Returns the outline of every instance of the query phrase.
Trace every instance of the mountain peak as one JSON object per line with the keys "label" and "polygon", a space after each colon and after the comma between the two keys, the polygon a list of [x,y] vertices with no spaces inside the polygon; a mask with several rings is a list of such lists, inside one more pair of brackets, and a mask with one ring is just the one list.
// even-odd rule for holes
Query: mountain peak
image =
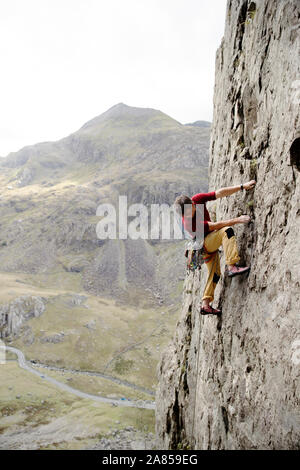
{"label": "mountain peak", "polygon": [[200,120],[190,123],[185,124],[185,126],[203,127],[201,128],[205,127],[206,128],[211,127],[211,122],[207,121]]}
{"label": "mountain peak", "polygon": [[103,113],[84,124],[80,130],[85,130],[89,128],[92,128],[107,121],[117,121],[128,120],[129,123],[136,120],[136,124],[144,122],[154,117],[155,116],[164,117],[171,120],[175,123],[180,124],[172,118],[168,116],[160,111],[152,108],[132,107],[121,102],[113,106]]}

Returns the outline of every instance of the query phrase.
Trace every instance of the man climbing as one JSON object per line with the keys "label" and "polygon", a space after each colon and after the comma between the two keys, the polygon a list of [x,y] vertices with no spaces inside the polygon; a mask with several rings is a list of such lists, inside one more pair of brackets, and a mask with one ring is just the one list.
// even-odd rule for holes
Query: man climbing
{"label": "man climbing", "polygon": [[205,263],[208,269],[208,276],[202,299],[201,314],[220,314],[221,310],[213,308],[210,304],[214,298],[214,292],[218,281],[220,277],[220,262],[218,248],[222,245],[224,250],[227,267],[227,275],[230,277],[248,272],[250,267],[242,267],[235,265],[240,259],[237,246],[236,239],[232,226],[238,224],[246,224],[250,222],[250,218],[247,214],[239,217],[219,222],[211,222],[210,216],[205,204],[206,202],[231,195],[240,190],[249,190],[253,189],[256,183],[254,179],[249,182],[235,186],[222,188],[213,192],[195,194],[192,198],[182,195],[176,198],[175,203],[181,212],[183,225],[186,230],[191,234],[195,235],[196,231],[196,204],[204,204],[204,220],[199,222],[203,223],[204,235]]}

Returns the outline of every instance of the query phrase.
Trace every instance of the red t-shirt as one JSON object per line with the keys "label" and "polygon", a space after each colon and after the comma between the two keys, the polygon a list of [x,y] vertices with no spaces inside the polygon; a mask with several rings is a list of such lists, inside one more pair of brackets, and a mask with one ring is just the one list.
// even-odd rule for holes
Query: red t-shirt
{"label": "red t-shirt", "polygon": [[[194,203],[197,204],[204,204],[204,220],[200,222],[202,222],[204,226],[204,238],[209,232],[209,228],[208,224],[211,220],[205,203],[208,201],[217,199],[216,198],[216,193],[217,192],[214,191],[207,193],[200,193],[196,194],[191,198]],[[195,232],[196,228],[196,213],[195,213],[192,219],[186,220],[184,220],[184,216],[182,216],[182,219],[184,227],[188,232]]]}

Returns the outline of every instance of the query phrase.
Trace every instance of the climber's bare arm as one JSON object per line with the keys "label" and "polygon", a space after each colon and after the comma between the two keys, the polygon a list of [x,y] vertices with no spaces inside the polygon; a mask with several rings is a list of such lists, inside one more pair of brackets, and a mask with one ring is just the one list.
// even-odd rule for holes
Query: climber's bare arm
{"label": "climber's bare arm", "polygon": [[247,215],[242,215],[242,216],[235,218],[223,221],[217,222],[208,222],[209,231],[212,232],[210,231],[218,230],[226,226],[232,226],[238,224],[245,224],[251,221],[250,217]]}
{"label": "climber's bare arm", "polygon": [[[226,187],[216,190],[216,199],[232,195],[233,194],[236,192],[241,190],[241,185],[235,185],[237,186]],[[246,190],[253,189],[256,183],[255,180],[250,180],[252,181],[243,184],[244,189]]]}

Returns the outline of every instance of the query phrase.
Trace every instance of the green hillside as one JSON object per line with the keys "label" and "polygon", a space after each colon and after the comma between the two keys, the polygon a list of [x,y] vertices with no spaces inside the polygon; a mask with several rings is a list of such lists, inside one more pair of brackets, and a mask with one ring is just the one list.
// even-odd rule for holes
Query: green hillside
{"label": "green hillside", "polygon": [[[142,202],[148,206],[152,203],[172,203],[176,195],[182,192],[189,194],[207,189],[207,175],[209,136],[209,128],[183,125],[161,112],[151,109],[133,108],[119,103],[101,115],[86,123],[81,129],[60,141],[37,144],[8,155],[1,163],[0,174],[1,189],[0,262],[2,271],[36,273],[76,272],[80,287],[95,294],[112,296],[128,303],[133,298],[135,302],[146,286],[168,300],[176,293],[177,282],[183,275],[182,257],[172,243],[163,245],[163,255],[169,251],[168,261],[158,270],[160,248],[158,243],[145,241],[102,241],[97,239],[95,228],[98,221],[96,214],[97,206],[104,201],[117,204],[119,195],[127,195],[129,204]],[[171,282],[162,284],[161,277],[171,278]]]}
{"label": "green hillside", "polygon": [[[177,321],[185,266],[182,241],[164,243],[157,240],[98,240],[96,232],[98,205],[104,202],[118,203],[118,195],[127,195],[129,204],[172,203],[180,192],[188,194],[207,190],[208,154],[210,127],[183,125],[161,112],[118,104],[85,124],[76,132],[57,142],[46,142],[26,147],[0,160],[0,333],[9,344],[23,351],[27,359],[58,368],[88,370],[106,374],[154,392],[157,384],[156,369],[161,352],[172,336]],[[23,397],[21,382],[12,374],[19,366],[11,364],[2,369],[2,384],[0,388],[3,404],[0,410],[0,444],[18,449],[25,429],[37,427],[45,435],[39,417],[52,426],[58,417],[47,408],[34,414],[22,412],[44,399],[46,388],[41,389],[39,379],[32,379],[35,395],[34,404],[27,405],[28,397]],[[89,436],[109,431],[109,416],[121,419],[120,429],[129,424],[139,428],[146,424],[148,431],[154,430],[154,410],[133,409],[126,414],[122,408],[113,410],[110,405],[103,405],[103,418],[90,413]],[[142,392],[117,383],[83,376],[64,375],[58,371],[52,373],[62,381],[67,379],[76,388],[90,393],[135,399],[154,399]],[[85,432],[81,430],[57,444],[58,448],[74,447],[74,435],[81,439]],[[14,438],[10,422],[22,427],[23,431]],[[55,437],[43,440],[42,448],[56,444]],[[59,406],[54,402],[50,407],[55,409]],[[14,333],[9,333],[8,322]],[[9,389],[17,391],[10,395]]]}

